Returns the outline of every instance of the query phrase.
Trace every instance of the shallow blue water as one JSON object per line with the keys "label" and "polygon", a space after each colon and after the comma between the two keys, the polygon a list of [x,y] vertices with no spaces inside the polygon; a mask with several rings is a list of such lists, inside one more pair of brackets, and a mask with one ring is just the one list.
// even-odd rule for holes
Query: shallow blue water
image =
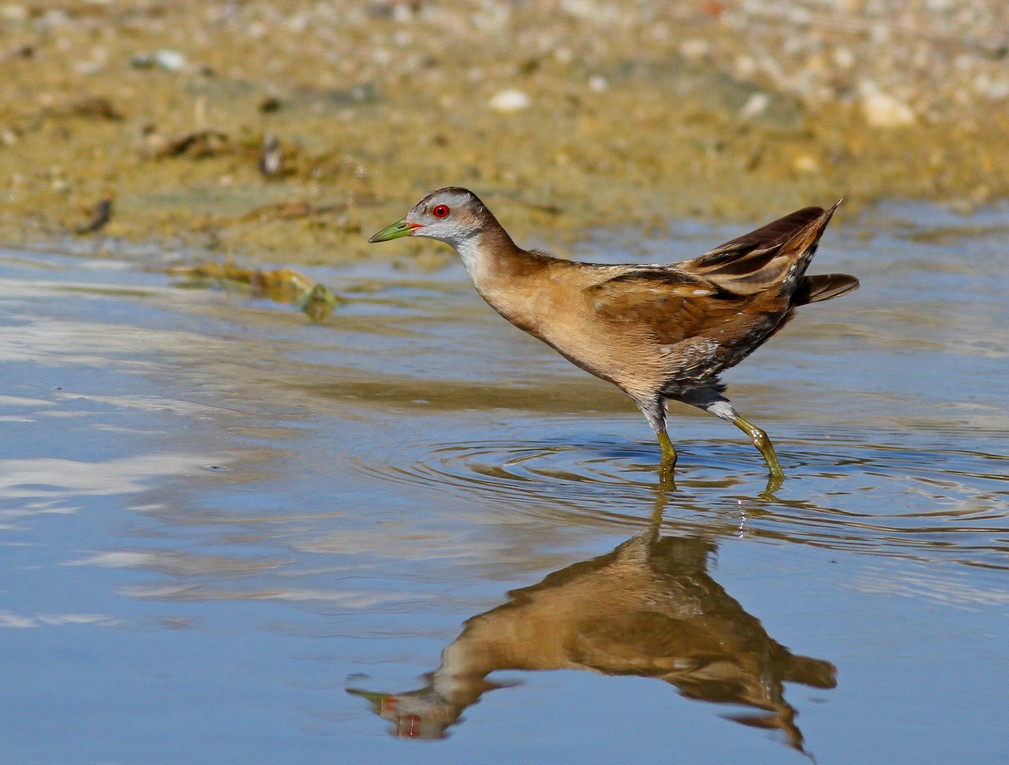
{"label": "shallow blue water", "polygon": [[[426,762],[802,762],[804,749],[820,763],[1006,762],[1009,660],[1009,420],[1004,411],[1009,312],[1004,300],[1009,212],[997,209],[966,218],[925,206],[889,206],[830,229],[813,270],[856,273],[864,287],[849,298],[805,310],[789,328],[727,377],[736,407],[771,433],[789,479],[768,496],[759,454],[712,417],[674,408],[670,428],[681,454],[677,491],[659,496],[653,473],[657,452],[643,419],[625,399],[506,325],[473,295],[460,268],[430,276],[379,267],[311,272],[337,291],[379,282],[317,327],[293,310],[237,293],[183,290],[140,258],[94,259],[48,253],[0,252],[0,631],[6,679],[0,691],[0,763],[354,762],[376,758]],[[687,257],[736,233],[684,225],[667,252],[646,253],[646,261]]]}

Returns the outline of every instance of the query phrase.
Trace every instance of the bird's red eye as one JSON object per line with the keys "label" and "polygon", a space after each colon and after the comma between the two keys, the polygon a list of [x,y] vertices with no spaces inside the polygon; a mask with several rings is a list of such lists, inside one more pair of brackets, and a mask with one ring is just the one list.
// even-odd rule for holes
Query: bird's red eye
{"label": "bird's red eye", "polygon": [[439,204],[432,209],[432,213],[435,217],[440,218],[445,218],[450,214],[450,209],[447,205]]}

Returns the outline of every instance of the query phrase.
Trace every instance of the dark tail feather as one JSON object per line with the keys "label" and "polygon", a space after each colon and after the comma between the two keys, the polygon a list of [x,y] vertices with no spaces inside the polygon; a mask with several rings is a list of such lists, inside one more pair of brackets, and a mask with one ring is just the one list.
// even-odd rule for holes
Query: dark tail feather
{"label": "dark tail feather", "polygon": [[840,201],[827,210],[817,207],[803,208],[758,229],[728,242],[701,256],[680,265],[692,273],[715,284],[725,291],[739,295],[750,295],[778,288],[787,293],[792,292],[804,273],[817,248],[820,239]]}
{"label": "dark tail feather", "polygon": [[796,211],[723,244],[695,260],[698,267],[717,268],[729,267],[741,257],[755,251],[763,253],[795,236],[795,234],[822,217],[825,211],[819,207],[807,207]]}
{"label": "dark tail feather", "polygon": [[857,278],[844,274],[824,274],[803,277],[799,283],[793,297],[793,304],[798,306],[833,299],[853,291],[859,287],[859,282]]}

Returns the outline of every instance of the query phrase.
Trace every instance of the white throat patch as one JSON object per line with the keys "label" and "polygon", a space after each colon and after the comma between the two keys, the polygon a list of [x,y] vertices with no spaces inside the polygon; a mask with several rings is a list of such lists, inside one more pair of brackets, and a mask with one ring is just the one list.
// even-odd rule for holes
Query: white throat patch
{"label": "white throat patch", "polygon": [[461,259],[472,281],[478,285],[487,276],[487,257],[482,247],[481,236],[474,235],[453,244]]}

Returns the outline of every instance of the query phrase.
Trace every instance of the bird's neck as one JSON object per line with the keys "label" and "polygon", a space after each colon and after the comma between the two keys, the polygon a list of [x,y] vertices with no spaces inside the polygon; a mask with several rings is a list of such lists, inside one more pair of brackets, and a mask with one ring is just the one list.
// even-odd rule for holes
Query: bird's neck
{"label": "bird's neck", "polygon": [[502,227],[490,227],[454,245],[476,289],[487,303],[511,323],[539,337],[543,336],[542,326],[552,309],[552,292],[543,285],[550,280],[548,274],[560,261],[544,254],[520,249]]}
{"label": "bird's neck", "polygon": [[479,292],[493,305],[495,293],[520,288],[520,283],[540,272],[553,258],[534,252],[527,251],[517,246],[506,231],[498,225],[488,227],[454,245],[468,274]]}

